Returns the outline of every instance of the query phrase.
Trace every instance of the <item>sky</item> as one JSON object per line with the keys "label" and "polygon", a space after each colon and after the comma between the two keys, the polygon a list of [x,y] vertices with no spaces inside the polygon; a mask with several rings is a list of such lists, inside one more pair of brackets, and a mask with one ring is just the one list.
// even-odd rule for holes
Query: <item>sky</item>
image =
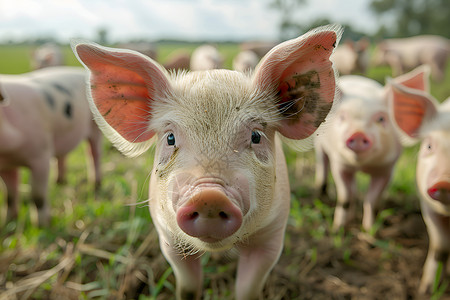
{"label": "sky", "polygon": [[[192,40],[276,40],[279,36],[280,11],[268,8],[270,0],[38,0],[0,0],[0,42],[9,40],[18,41],[31,37],[53,37],[63,43],[69,42],[71,38],[97,39],[99,28],[105,28],[108,33],[108,39],[112,42],[143,38],[150,40],[165,38]],[[369,0],[307,0],[307,4],[300,6],[295,16],[299,23],[307,24],[316,18],[327,18],[337,22],[345,22],[364,32],[373,33],[377,27],[376,17],[368,10]]]}

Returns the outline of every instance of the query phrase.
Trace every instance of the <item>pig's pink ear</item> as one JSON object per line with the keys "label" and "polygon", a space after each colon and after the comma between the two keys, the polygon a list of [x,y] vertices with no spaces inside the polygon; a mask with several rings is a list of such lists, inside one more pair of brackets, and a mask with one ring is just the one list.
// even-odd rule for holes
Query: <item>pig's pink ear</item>
{"label": "pig's pink ear", "polygon": [[120,151],[129,156],[136,156],[147,150],[151,143],[151,139],[154,135],[153,131],[149,129],[152,102],[162,98],[169,92],[170,85],[162,67],[155,63],[150,59],[134,51],[124,50],[102,47],[98,45],[89,43],[79,43],[72,46],[75,54],[80,61],[89,71],[89,87],[91,107],[97,122],[106,135]]}
{"label": "pig's pink ear", "polygon": [[426,92],[416,89],[411,88],[391,82],[391,95],[390,100],[391,102],[390,107],[396,124],[405,134],[411,138],[416,139],[421,137],[426,129],[426,127],[437,115],[437,101]]}
{"label": "pig's pink ear", "polygon": [[282,116],[281,125],[278,131],[286,138],[300,140],[311,136],[325,119],[331,108],[335,98],[336,88],[336,75],[329,58],[337,44],[342,33],[342,28],[338,25],[319,27],[297,38],[283,43],[272,49],[261,61],[255,72],[254,81],[255,87],[263,91],[268,90],[275,90],[278,98],[278,108]]}
{"label": "pig's pink ear", "polygon": [[429,92],[429,83],[430,67],[427,65],[422,65],[411,71],[395,78],[393,80],[395,83],[400,84],[406,87],[416,89],[427,92]]}

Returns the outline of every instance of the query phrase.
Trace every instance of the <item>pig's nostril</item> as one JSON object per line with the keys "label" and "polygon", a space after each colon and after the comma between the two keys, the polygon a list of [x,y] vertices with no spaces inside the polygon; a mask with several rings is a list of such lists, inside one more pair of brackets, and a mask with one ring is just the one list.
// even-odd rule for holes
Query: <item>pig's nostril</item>
{"label": "pig's nostril", "polygon": [[189,219],[193,220],[199,217],[199,213],[195,211],[196,212],[194,212],[189,215]]}
{"label": "pig's nostril", "polygon": [[228,214],[222,211],[219,213],[219,217],[222,219],[228,219],[229,218]]}

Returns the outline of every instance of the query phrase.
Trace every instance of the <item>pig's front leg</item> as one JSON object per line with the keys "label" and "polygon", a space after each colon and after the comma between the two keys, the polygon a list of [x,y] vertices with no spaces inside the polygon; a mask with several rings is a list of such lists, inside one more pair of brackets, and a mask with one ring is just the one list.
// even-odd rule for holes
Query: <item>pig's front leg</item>
{"label": "pig's front leg", "polygon": [[45,158],[41,158],[35,161],[30,167],[31,171],[31,176],[32,180],[31,184],[32,194],[32,199],[35,204],[37,208],[38,214],[38,218],[39,226],[48,226],[50,222],[50,210],[49,205],[47,199],[48,183],[49,175],[49,164],[50,156]]}
{"label": "pig's front leg", "polygon": [[374,223],[375,217],[375,211],[376,205],[381,196],[383,192],[390,180],[391,174],[390,169],[388,173],[382,174],[377,174],[376,176],[372,176],[369,188],[368,187],[368,192],[364,200],[363,207],[363,216],[362,225],[364,229],[368,232],[372,227]]}
{"label": "pig's front leg", "polygon": [[97,128],[95,124],[93,124],[93,127],[92,132],[89,138],[88,139],[94,168],[95,176],[95,190],[98,190],[100,188],[101,184],[102,175],[101,174],[101,164],[102,142],[102,132]]}
{"label": "pig's front leg", "polygon": [[7,221],[10,221],[16,219],[18,215],[18,194],[19,174],[18,169],[13,169],[6,171],[1,171],[0,174],[5,184],[7,191],[7,206],[8,204],[7,213]]}
{"label": "pig's front leg", "polygon": [[419,288],[419,292],[423,294],[431,291],[431,289],[435,280],[439,264],[443,264],[443,272],[445,273],[450,251],[450,217],[441,215],[435,212],[426,205],[423,200],[421,200],[422,212],[423,217],[426,224],[429,237],[429,248],[423,271],[423,272]]}
{"label": "pig's front leg", "polygon": [[333,226],[333,230],[337,230],[345,225],[349,222],[352,215],[350,211],[356,189],[355,174],[354,170],[349,170],[344,168],[337,164],[332,164],[331,168],[333,176],[336,186],[337,197],[337,201],[334,215]]}
{"label": "pig's front leg", "polygon": [[315,186],[320,197],[321,196],[326,196],[327,194],[327,186],[329,167],[329,160],[328,156],[325,152],[320,145],[316,145],[316,159],[315,182]]}
{"label": "pig's front leg", "polygon": [[66,175],[65,177],[66,171],[66,162],[65,160],[66,156],[64,155],[60,155],[62,156],[57,157],[58,170],[57,183],[60,184],[65,184],[66,182]]}
{"label": "pig's front leg", "polygon": [[272,231],[268,227],[262,230],[267,232],[257,237],[257,240],[251,240],[249,243],[239,247],[239,261],[236,282],[236,300],[247,300],[258,299],[262,291],[268,275],[278,260],[283,247],[284,235],[285,226],[283,226],[284,222],[278,218],[279,227],[274,224]]}
{"label": "pig's front leg", "polygon": [[176,280],[176,297],[180,300],[197,300],[201,298],[202,293],[203,275],[200,258],[201,254],[184,256],[175,250],[173,248],[166,240],[160,238],[160,248],[165,257],[173,269]]}

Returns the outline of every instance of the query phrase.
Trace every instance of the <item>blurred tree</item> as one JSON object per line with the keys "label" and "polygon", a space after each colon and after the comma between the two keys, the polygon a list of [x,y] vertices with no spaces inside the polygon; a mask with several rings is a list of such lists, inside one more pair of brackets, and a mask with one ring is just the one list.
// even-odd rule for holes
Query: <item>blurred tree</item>
{"label": "blurred tree", "polygon": [[[307,4],[307,0],[271,0],[270,7],[273,9],[279,10],[281,13],[281,20],[279,25],[280,35],[281,40],[285,40],[296,37],[306,32],[312,28],[335,23],[336,22],[326,18],[318,18],[308,23],[299,23],[292,17],[297,10],[297,8],[304,4]],[[342,38],[342,40],[350,39],[356,41],[363,37],[367,37],[367,34],[356,30],[348,24],[340,24],[344,26],[344,32]]]}
{"label": "blurred tree", "polygon": [[297,8],[306,3],[306,0],[270,0],[269,5],[270,8],[278,10],[281,12],[281,18],[279,26],[280,33],[280,37],[283,41],[293,37],[298,35],[300,27],[298,23],[294,20],[293,15],[296,11]]}
{"label": "blurred tree", "polygon": [[[450,39],[450,8],[448,0],[371,0],[370,9],[381,18],[391,18],[392,28],[385,25],[381,26],[377,35],[379,38],[388,37],[403,37],[424,34],[435,34],[444,36]],[[386,20],[379,20],[381,24],[386,24]]]}
{"label": "blurred tree", "polygon": [[102,45],[106,45],[108,42],[108,33],[109,33],[107,28],[102,27],[97,30],[97,35],[98,43]]}

